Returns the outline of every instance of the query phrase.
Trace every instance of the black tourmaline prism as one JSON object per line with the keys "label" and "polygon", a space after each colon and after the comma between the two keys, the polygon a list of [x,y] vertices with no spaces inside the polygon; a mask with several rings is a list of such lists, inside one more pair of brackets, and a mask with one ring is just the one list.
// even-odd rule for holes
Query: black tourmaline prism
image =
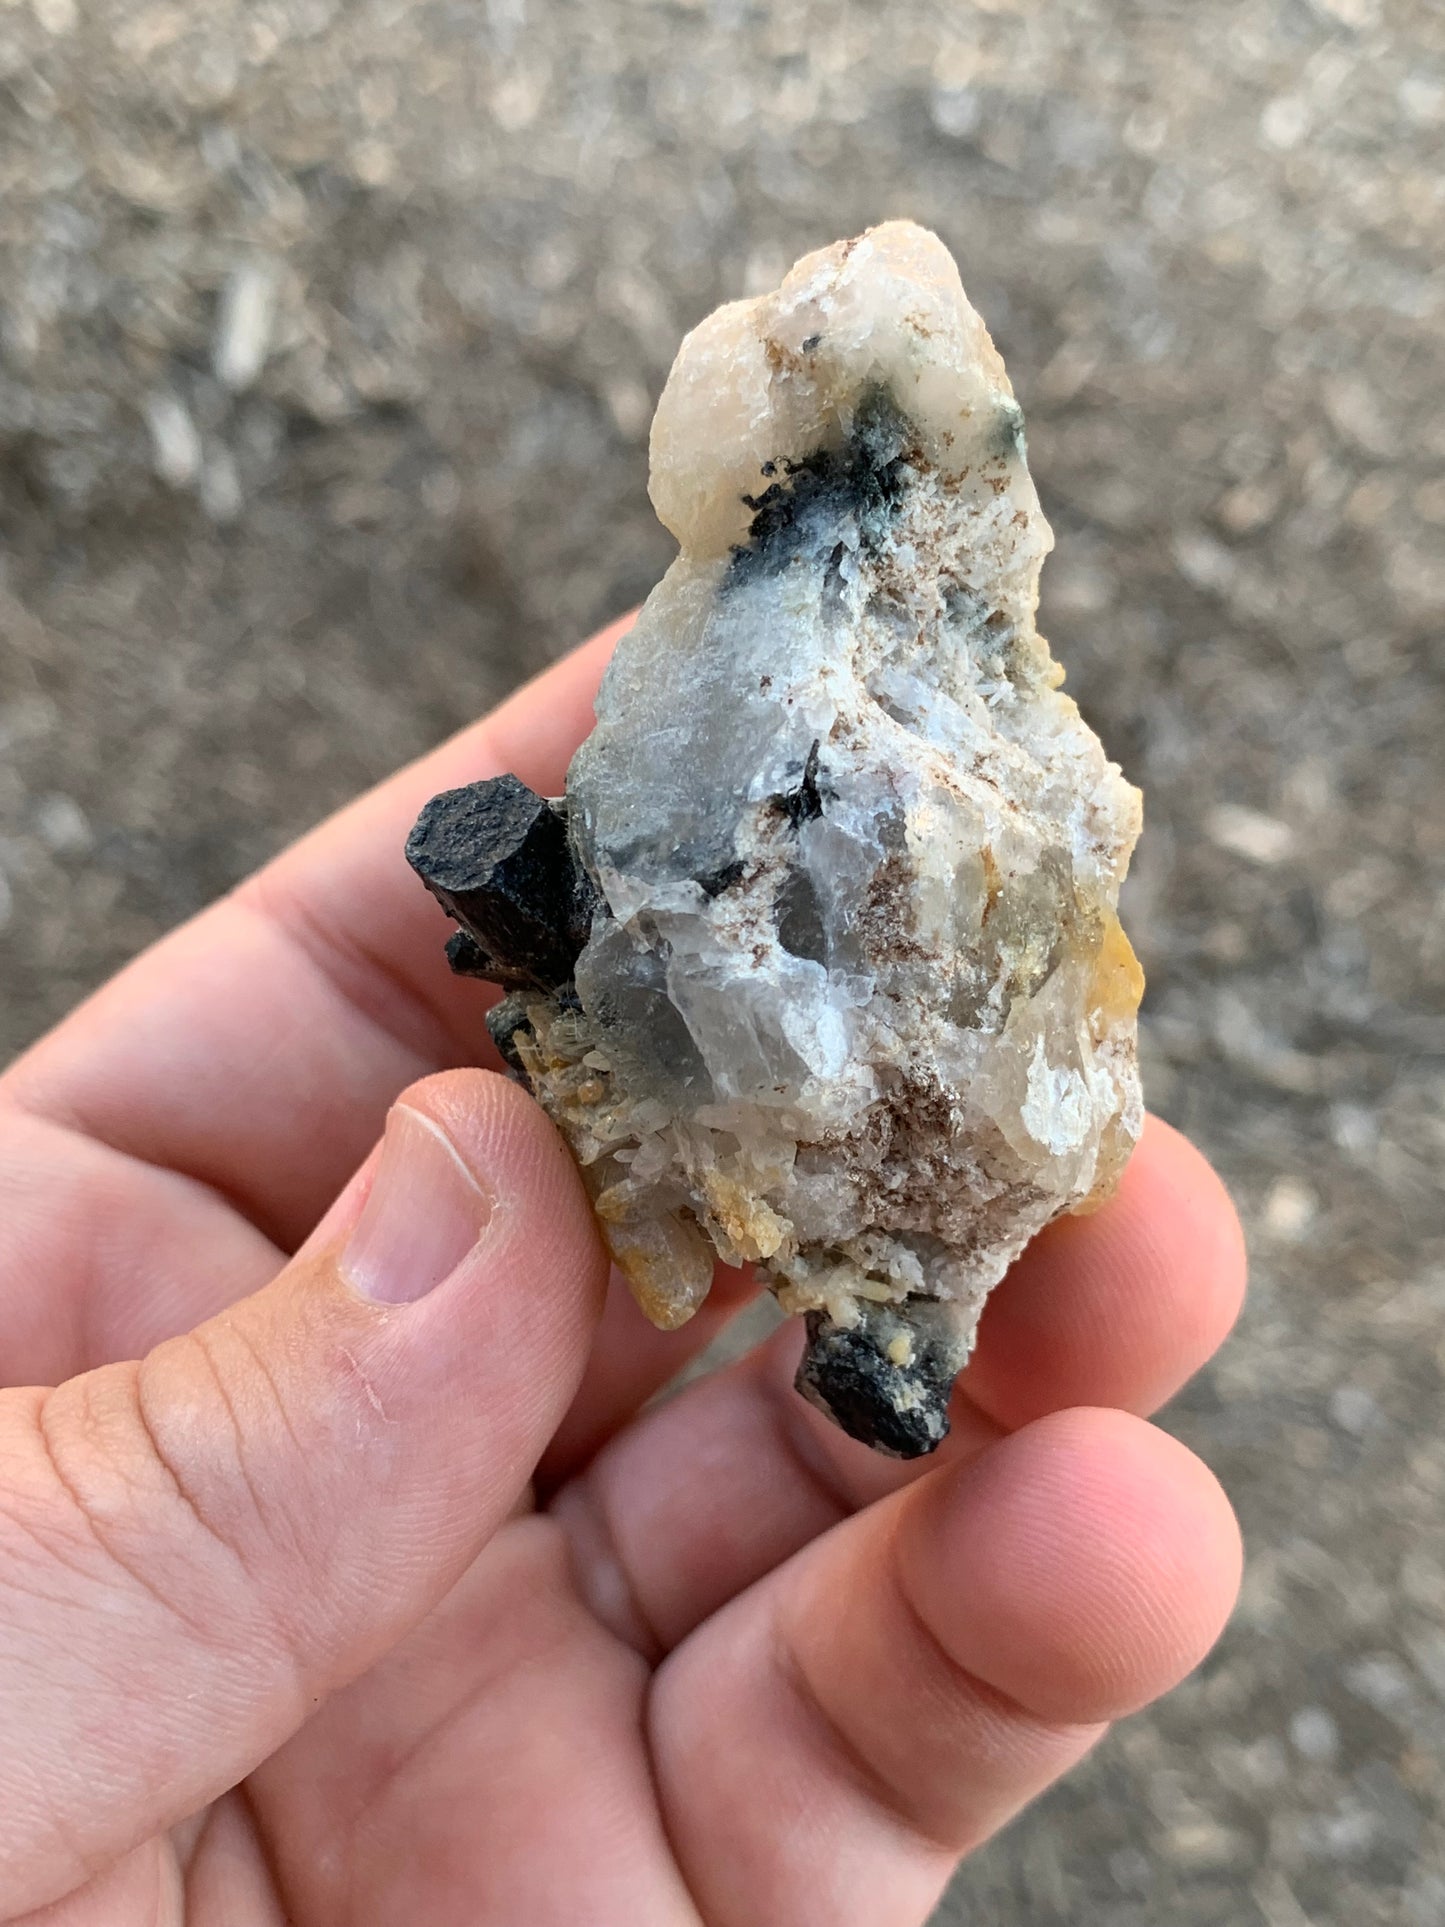
{"label": "black tourmaline prism", "polygon": [[910,1460],[935,1451],[949,1431],[949,1407],[954,1381],[967,1353],[956,1327],[932,1300],[906,1299],[900,1305],[864,1304],[855,1325],[841,1326],[819,1310],[806,1314],[807,1342],[796,1374],[795,1388],[850,1435],[887,1456]]}
{"label": "black tourmaline prism", "polygon": [[443,908],[462,927],[446,948],[457,974],[488,978],[505,986],[553,990],[570,980],[589,931],[596,898],[589,878],[572,853],[564,807],[536,795],[514,775],[503,775],[436,795],[423,809],[406,843],[407,860]]}

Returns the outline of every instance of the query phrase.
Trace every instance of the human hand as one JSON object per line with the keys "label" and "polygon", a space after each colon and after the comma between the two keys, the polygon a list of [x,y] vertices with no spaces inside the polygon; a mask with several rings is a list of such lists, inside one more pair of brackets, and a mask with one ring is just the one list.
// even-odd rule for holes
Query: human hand
{"label": "human hand", "polygon": [[791,1394],[796,1326],[659,1408],[645,1402],[737,1310],[749,1286],[728,1274],[684,1333],[653,1332],[608,1274],[579,1179],[541,1111],[490,1064],[477,987],[447,973],[441,920],[400,857],[415,810],[436,790],[510,768],[541,792],[557,792],[618,624],[456,740],[345,811],[141,959],[0,1078],[0,1284],[6,1310],[0,1437],[0,1918],[61,1927],[414,1927],[906,1927],[923,1921],[956,1860],[1086,1752],[1107,1724],[1177,1682],[1216,1638],[1238,1585],[1238,1532],[1210,1472],[1142,1418],[1204,1362],[1232,1322],[1244,1281],[1241,1236],[1223,1188],[1185,1140],[1153,1121],[1110,1204],[1045,1231],[993,1297],[940,1454],[907,1466],[875,1458]]}

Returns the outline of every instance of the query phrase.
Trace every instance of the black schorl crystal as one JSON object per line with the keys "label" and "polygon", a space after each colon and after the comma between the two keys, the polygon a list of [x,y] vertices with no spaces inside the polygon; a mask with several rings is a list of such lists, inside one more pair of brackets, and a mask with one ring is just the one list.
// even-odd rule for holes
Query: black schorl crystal
{"label": "black schorl crystal", "polygon": [[774,795],[768,800],[783,815],[795,831],[804,823],[815,820],[823,814],[825,796],[832,794],[819,785],[820,741],[815,739],[809,749],[798,785],[794,788]]}
{"label": "black schorl crystal", "polygon": [[849,1435],[888,1456],[909,1460],[934,1452],[949,1432],[948,1408],[954,1381],[966,1355],[957,1331],[938,1302],[913,1297],[897,1305],[863,1304],[855,1326],[839,1326],[820,1310],[806,1314],[807,1342],[794,1384],[801,1395],[833,1419]]}
{"label": "black schorl crystal", "polygon": [[461,927],[446,948],[450,963],[459,974],[489,978],[505,986],[555,989],[569,980],[590,929],[597,894],[572,850],[564,809],[535,794],[515,776],[504,775],[436,795],[423,809],[407,841],[406,858],[436,899]]}
{"label": "black schorl crystal", "polygon": [[744,495],[741,500],[753,512],[746,543],[733,548],[724,592],[763,574],[776,574],[820,546],[832,550],[842,523],[851,521],[865,547],[874,548],[884,540],[905,496],[910,472],[906,453],[917,441],[917,430],[885,389],[875,386],[863,393],[856,406],[852,435],[841,448],[820,447],[799,460],[765,464],[764,474],[784,474],[758,496]]}

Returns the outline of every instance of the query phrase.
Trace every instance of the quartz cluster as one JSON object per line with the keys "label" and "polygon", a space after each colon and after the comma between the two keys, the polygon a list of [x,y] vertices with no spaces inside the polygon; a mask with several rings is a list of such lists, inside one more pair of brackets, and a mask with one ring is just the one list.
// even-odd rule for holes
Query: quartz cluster
{"label": "quartz cluster", "polygon": [[707,1296],[716,1259],[758,1267],[785,1309],[807,1318],[799,1389],[856,1437],[900,1457],[930,1452],[945,1434],[951,1383],[969,1351],[985,1295],[1042,1225],[1108,1195],[1142,1125],[1134,1042],[1142,978],[1115,907],[1140,822],[1140,800],[1080,716],[1034,624],[1039,568],[1052,541],[1026,465],[1023,420],[1000,358],[937,237],[900,221],[801,259],[774,294],[720,308],[684,340],[652,429],[651,498],[682,551],[615,652],[562,800],[541,799],[507,776],[436,797],[416,824],[407,855],[460,928],[448,947],[455,968],[506,987],[488,1020],[499,1049],[556,1121],[579,1162],[613,1255],[649,1318],[680,1326]]}

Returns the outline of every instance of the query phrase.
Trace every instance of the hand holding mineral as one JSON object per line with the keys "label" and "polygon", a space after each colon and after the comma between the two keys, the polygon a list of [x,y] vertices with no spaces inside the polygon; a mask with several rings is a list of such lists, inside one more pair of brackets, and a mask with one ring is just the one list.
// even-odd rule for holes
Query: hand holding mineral
{"label": "hand holding mineral", "polygon": [[[495,1071],[472,984],[446,971],[434,907],[398,855],[423,799],[506,769],[498,875],[449,874],[451,899],[491,940],[504,922],[525,982],[548,989],[577,934],[565,889],[539,925],[531,879],[557,875],[558,840],[534,798],[560,790],[616,630],[576,653],[479,724],[361,800],[152,951],[0,1077],[0,1262],[10,1387],[0,1391],[0,1572],[7,1634],[0,1653],[0,1919],[148,1927],[179,1893],[198,1926],[649,1921],[659,1927],[921,1927],[956,1861],[1081,1756],[1108,1721],[1166,1689],[1201,1657],[1224,1620],[1238,1579],[1238,1536],[1224,1496],[1198,1459],[1142,1419],[1209,1356],[1242,1289],[1242,1245],[1226,1196],[1198,1153],[1154,1121],[1103,1208],[1047,1225],[993,1291],[939,1451],[907,1464],[866,1451],[792,1395],[797,1325],[662,1402],[653,1395],[737,1313],[749,1284],[724,1272],[685,1329],[654,1332],[608,1272],[577,1164],[535,1103]],[[797,771],[772,786],[805,831],[842,785],[804,744]],[[887,1352],[905,1308],[876,1300],[859,1312]]]}

